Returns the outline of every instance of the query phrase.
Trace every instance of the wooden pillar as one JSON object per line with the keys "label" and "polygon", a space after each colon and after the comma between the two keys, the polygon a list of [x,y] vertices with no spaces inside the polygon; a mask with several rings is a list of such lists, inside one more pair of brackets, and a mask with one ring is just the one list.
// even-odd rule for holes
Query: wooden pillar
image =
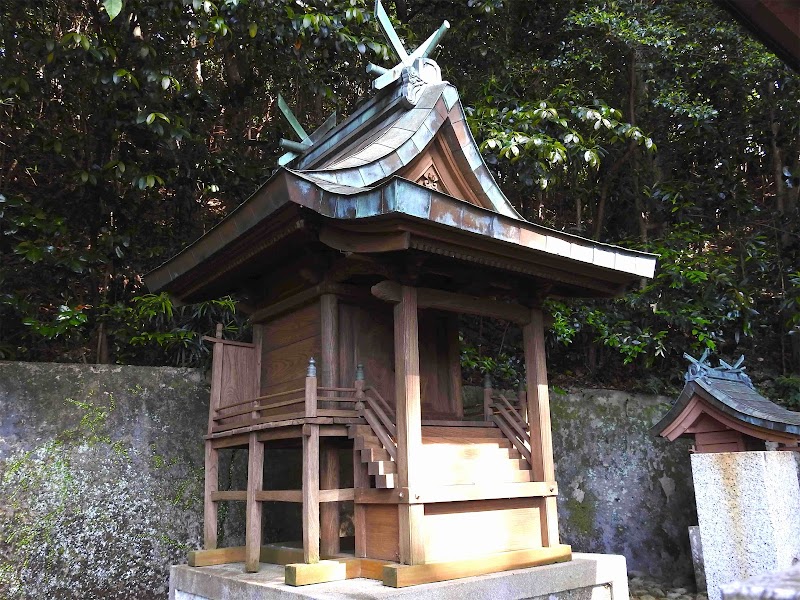
{"label": "wooden pillar", "polygon": [[[321,323],[321,362],[319,371],[320,385],[324,387],[338,387],[340,383],[339,371],[338,316],[338,302],[335,294],[324,294],[320,297]],[[320,525],[321,543],[320,550],[323,556],[332,556],[340,552],[340,525],[339,502],[327,502],[320,505]],[[338,489],[340,482],[340,470],[338,448],[334,445],[327,443],[321,446],[320,467],[320,489]],[[322,395],[336,396],[336,393],[326,393]]]}
{"label": "wooden pillar", "polygon": [[[366,557],[366,506],[355,501],[353,519],[355,542],[355,557],[362,558]],[[370,477],[368,473],[368,466],[361,459],[361,451],[354,448],[352,456],[353,466],[353,486],[356,490],[361,489],[366,489],[370,487]],[[364,389],[364,380],[363,369],[359,366],[356,370],[355,386],[356,410],[360,413],[364,407],[363,400],[365,396]]]}
{"label": "wooden pillar", "polygon": [[305,424],[303,428],[303,450],[302,497],[303,501],[302,510],[303,545],[304,563],[317,563],[320,559],[320,514],[319,491],[320,484],[319,469],[319,425]]}
{"label": "wooden pillar", "polygon": [[493,394],[492,383],[489,373],[486,373],[484,378],[483,393],[483,415],[485,421],[492,421],[492,398]]}
{"label": "wooden pillar", "polygon": [[207,550],[212,550],[217,548],[217,503],[211,500],[212,494],[218,490],[218,471],[219,453],[217,449],[213,448],[211,440],[205,441],[205,475],[204,498],[204,548]]}
{"label": "wooden pillar", "polygon": [[[412,488],[420,486],[422,464],[421,413],[418,325],[417,294],[415,287],[401,286],[400,302],[394,307],[394,337],[397,429],[397,456],[398,486]],[[424,515],[424,504],[399,504],[399,538],[400,561],[404,564],[425,564],[423,523]]]}
{"label": "wooden pillar", "polygon": [[262,505],[255,495],[263,489],[264,444],[257,440],[257,433],[251,433],[249,437],[248,468],[246,503],[246,537],[245,568],[246,572],[258,572],[259,568],[262,530]]}
{"label": "wooden pillar", "polygon": [[[212,447],[211,440],[206,440],[205,445],[205,470],[204,497],[204,548],[208,550],[217,549],[217,504],[211,498],[212,494],[218,490],[218,451]],[[221,402],[224,350],[223,343],[215,342],[212,351],[212,375],[209,406],[208,435],[212,433],[216,414]],[[223,325],[219,322],[216,327],[216,338],[221,339],[223,331]]]}
{"label": "wooden pillar", "polygon": [[455,407],[455,413],[458,418],[463,418],[463,397],[461,363],[461,350],[459,336],[459,321],[457,315],[448,315],[446,320],[447,332],[448,357],[449,373],[449,393],[451,397],[450,405]]}
{"label": "wooden pillar", "polygon": [[[544,323],[542,311],[536,308],[531,310],[531,321],[523,327],[523,337],[527,383],[528,420],[530,429],[531,445],[531,463],[534,481],[555,482],[551,428],[544,334]],[[559,544],[556,504],[556,497],[549,497],[539,500],[541,518],[542,544],[545,548]]]}

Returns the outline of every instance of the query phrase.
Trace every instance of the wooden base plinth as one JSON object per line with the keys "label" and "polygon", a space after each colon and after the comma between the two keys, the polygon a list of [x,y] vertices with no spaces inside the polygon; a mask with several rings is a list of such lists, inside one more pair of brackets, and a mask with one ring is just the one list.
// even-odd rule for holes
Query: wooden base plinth
{"label": "wooden base plinth", "polygon": [[[285,565],[285,584],[293,586],[299,586],[358,578],[382,580],[384,585],[397,588],[475,576],[516,569],[570,561],[572,557],[570,545],[558,545],[553,547],[513,551],[469,559],[439,562],[417,565],[403,565],[375,559],[348,557],[336,557],[314,563],[302,563],[303,553],[301,548],[279,545],[261,546],[260,562]],[[245,561],[245,546],[189,552],[189,566],[198,567]]]}
{"label": "wooden base plinth", "polygon": [[383,584],[396,588],[456,579],[516,569],[570,561],[572,557],[570,545],[558,545],[554,547],[514,551],[470,559],[414,565],[386,565],[383,569]]}

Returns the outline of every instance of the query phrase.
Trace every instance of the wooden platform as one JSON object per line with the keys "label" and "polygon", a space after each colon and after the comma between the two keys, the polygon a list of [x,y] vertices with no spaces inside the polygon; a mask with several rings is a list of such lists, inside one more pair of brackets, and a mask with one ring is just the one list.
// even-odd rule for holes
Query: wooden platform
{"label": "wooden platform", "polygon": [[263,564],[258,574],[244,574],[242,563],[195,568],[183,565],[172,567],[170,582],[170,600],[219,600],[223,598],[247,598],[251,600],[295,600],[312,599],[340,600],[357,598],[361,600],[405,599],[424,600],[454,600],[466,598],[490,598],[494,600],[507,600],[523,598],[546,599],[555,595],[555,600],[562,600],[567,591],[571,600],[628,600],[625,560],[622,556],[590,554],[575,554],[572,561],[451,580],[435,583],[396,588],[383,585],[381,579],[353,578],[297,587],[286,586],[283,582],[285,566]]}

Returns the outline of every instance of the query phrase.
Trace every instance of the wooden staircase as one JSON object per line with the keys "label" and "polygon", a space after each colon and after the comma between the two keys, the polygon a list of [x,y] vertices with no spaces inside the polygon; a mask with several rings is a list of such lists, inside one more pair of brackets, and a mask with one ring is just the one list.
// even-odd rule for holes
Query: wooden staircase
{"label": "wooden staircase", "polygon": [[[453,485],[487,485],[503,483],[531,482],[532,476],[529,463],[497,427],[458,427],[422,426],[423,462],[426,468],[426,485],[433,487]],[[354,444],[354,451],[360,452],[361,462],[367,465],[369,474],[375,478],[375,489],[389,489],[397,487],[396,477],[397,464],[369,425],[351,425],[348,433]]]}

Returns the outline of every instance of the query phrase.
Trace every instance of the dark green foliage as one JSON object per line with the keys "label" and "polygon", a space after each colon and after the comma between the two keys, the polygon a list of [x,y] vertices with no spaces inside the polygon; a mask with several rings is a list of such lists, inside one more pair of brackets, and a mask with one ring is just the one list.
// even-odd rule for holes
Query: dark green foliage
{"label": "dark green foliage", "polygon": [[[526,218],[561,230],[656,253],[660,258],[657,276],[619,300],[599,302],[551,301],[550,371],[558,384],[636,385],[653,391],[680,384],[684,350],[698,354],[707,347],[729,359],[745,352],[756,380],[800,372],[799,302],[800,292],[797,201],[800,183],[800,80],[712,2],[469,0],[398,0],[385,3],[411,47],[447,18],[453,25],[436,57],[446,78],[459,88],[476,138],[499,184]],[[275,109],[280,91],[309,130],[335,109],[345,115],[369,89],[365,61],[389,64],[388,51],[372,21],[372,0],[217,0],[99,0],[5,3],[0,10],[0,359],[197,363],[203,357],[199,339],[221,317],[234,336],[242,333],[229,300],[175,310],[160,297],[144,296],[141,275],[213,226],[269,176],[279,153],[277,140],[288,131]],[[464,367],[476,384],[485,371],[509,387],[521,376],[519,331],[486,321],[463,319]]]}

